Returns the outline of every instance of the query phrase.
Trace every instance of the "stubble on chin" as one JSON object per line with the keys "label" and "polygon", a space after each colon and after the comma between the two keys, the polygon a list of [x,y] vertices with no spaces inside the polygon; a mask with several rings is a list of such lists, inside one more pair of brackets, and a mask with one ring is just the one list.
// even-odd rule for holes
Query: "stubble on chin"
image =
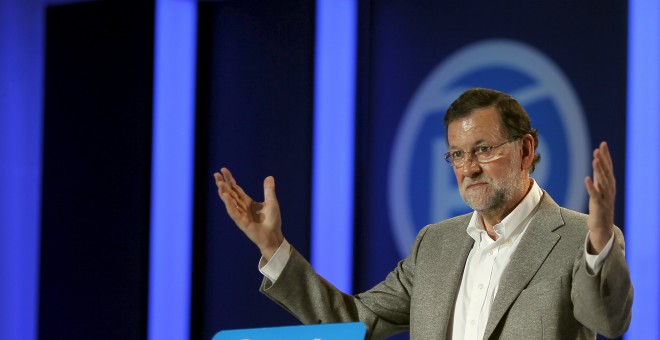
{"label": "stubble on chin", "polygon": [[[481,213],[485,213],[494,212],[505,209],[510,201],[520,192],[523,185],[522,181],[518,178],[514,172],[510,172],[499,184],[491,179],[482,178],[476,179],[466,179],[460,192],[465,203],[472,209]],[[485,182],[483,186],[468,188],[469,185],[476,182]]]}
{"label": "stubble on chin", "polygon": [[460,191],[464,202],[472,209],[479,212],[487,212],[497,210],[506,200],[506,193],[500,188],[495,188],[495,191],[491,189],[492,184],[489,183],[479,188],[466,188]]}

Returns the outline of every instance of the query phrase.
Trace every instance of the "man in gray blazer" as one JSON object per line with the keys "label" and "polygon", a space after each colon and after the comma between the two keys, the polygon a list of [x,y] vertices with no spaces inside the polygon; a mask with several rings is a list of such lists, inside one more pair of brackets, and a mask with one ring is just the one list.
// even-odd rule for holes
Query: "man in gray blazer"
{"label": "man in gray blazer", "polygon": [[265,276],[260,290],[305,323],[361,321],[367,325],[369,338],[378,339],[408,329],[413,339],[594,339],[597,333],[610,337],[620,336],[630,324],[633,291],[625,258],[623,235],[614,224],[615,177],[607,144],[603,142],[593,153],[593,177],[584,178],[589,197],[589,216],[562,208],[529,176],[539,161],[537,131],[532,128],[528,115],[516,100],[501,92],[485,89],[472,89],[465,92],[450,106],[445,117],[448,147],[445,160],[452,165],[462,197],[475,212],[427,226],[420,231],[408,257],[401,261],[385,280],[368,291],[354,296],[344,294],[314,272],[310,264],[285,240],[281,230],[281,220],[272,176],[264,181],[264,202],[256,202],[246,195],[227,168],[215,174],[219,195],[233,221],[262,251],[260,267]]}

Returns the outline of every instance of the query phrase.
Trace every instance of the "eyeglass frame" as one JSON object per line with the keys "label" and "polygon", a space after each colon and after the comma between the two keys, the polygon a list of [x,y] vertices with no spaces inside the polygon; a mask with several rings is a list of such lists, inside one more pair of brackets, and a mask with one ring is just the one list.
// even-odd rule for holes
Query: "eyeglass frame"
{"label": "eyeglass frame", "polygon": [[[482,151],[479,153],[484,153],[493,151],[495,149],[519,139],[523,137],[522,135],[517,135],[506,140],[501,143],[491,146],[477,146],[472,149],[473,151],[466,151],[460,150],[460,152],[463,152],[463,157],[468,154],[471,154],[474,158],[475,162],[482,164],[491,162],[493,160],[484,162],[479,161],[476,152],[480,152],[474,150],[478,148],[486,148],[489,150]],[[456,151],[449,151],[444,154],[444,158],[447,163],[452,166],[456,168],[462,168],[465,164],[465,159],[462,165],[458,166],[453,164],[455,158],[450,155]]]}

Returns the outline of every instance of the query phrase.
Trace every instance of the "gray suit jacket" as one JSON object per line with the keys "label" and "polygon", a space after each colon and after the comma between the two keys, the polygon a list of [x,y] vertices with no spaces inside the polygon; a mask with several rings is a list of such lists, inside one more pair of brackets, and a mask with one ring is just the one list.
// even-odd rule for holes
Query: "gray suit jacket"
{"label": "gray suit jacket", "polygon": [[[586,215],[559,207],[545,191],[539,209],[525,233],[502,276],[499,289],[491,310],[484,339],[595,339],[595,332],[612,338],[624,333],[630,323],[633,291],[624,254],[624,244],[622,232],[615,227],[614,244],[599,274],[594,276],[587,271],[583,253],[586,232]],[[379,339],[409,328],[412,339],[445,339],[450,329],[450,321],[467,257],[474,241],[466,234],[466,227],[471,216],[467,214],[425,227],[418,235],[408,257],[401,261],[385,280],[368,291],[354,296],[343,294],[316,273],[305,259],[294,248],[290,259],[276,283],[264,278],[261,291],[305,323],[317,323],[361,321],[367,325],[369,338]]]}

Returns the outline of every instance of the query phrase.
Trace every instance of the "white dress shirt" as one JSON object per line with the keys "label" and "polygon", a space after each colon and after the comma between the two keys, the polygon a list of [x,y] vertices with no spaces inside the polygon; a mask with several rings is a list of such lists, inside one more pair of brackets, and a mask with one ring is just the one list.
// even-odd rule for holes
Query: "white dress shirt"
{"label": "white dress shirt", "polygon": [[[499,285],[500,278],[525,231],[531,221],[541,199],[543,192],[534,180],[532,188],[519,205],[500,223],[493,228],[498,236],[497,240],[492,240],[487,234],[483,227],[479,214],[475,211],[467,227],[467,232],[475,241],[474,245],[469,254],[464,270],[463,277],[455,305],[452,319],[450,323],[452,339],[482,339],[490,311],[491,305],[495,298]],[[267,262],[262,256],[258,266],[261,273],[274,283],[278,279],[290,257],[291,246],[285,239],[271,259]],[[594,273],[598,273],[613,244],[613,235],[603,250],[597,255],[587,254],[588,234],[585,240],[584,250],[588,271]]]}

